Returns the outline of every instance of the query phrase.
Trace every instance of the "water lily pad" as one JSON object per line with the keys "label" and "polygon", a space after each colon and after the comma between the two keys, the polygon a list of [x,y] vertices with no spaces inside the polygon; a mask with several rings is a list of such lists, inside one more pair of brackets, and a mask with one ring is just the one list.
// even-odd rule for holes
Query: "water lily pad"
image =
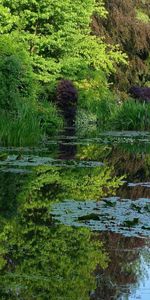
{"label": "water lily pad", "polygon": [[84,220],[82,221],[91,220],[99,220],[99,215],[95,214],[96,213],[92,213],[88,215],[85,215],[78,217],[78,220],[80,221]]}
{"label": "water lily pad", "polygon": [[[110,198],[105,198],[98,202],[94,201],[85,201],[65,200],[64,202],[60,202],[53,205],[52,214],[55,221],[59,220],[64,224],[71,226],[78,226],[88,227],[94,231],[110,231],[122,234],[126,236],[149,236],[150,220],[150,212],[147,208],[150,204],[150,198],[140,198],[134,201],[130,199],[122,199],[118,197],[108,197]],[[66,210],[69,212],[66,215]],[[106,205],[107,202],[110,205]]]}
{"label": "water lily pad", "polygon": [[138,224],[139,222],[139,218],[133,218],[133,220],[128,220],[124,221],[124,224],[123,225],[128,227],[132,227]]}

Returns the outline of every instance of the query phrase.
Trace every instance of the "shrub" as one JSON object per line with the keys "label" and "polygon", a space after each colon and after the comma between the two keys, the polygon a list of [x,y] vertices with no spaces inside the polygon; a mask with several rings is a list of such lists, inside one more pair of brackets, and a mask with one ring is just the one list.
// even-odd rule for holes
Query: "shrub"
{"label": "shrub", "polygon": [[99,81],[93,80],[93,86],[89,83],[85,82],[85,86],[83,83],[79,94],[79,107],[82,111],[83,109],[87,115],[88,116],[92,116],[91,121],[95,119],[98,124],[102,127],[107,127],[110,119],[115,109],[115,105],[116,105],[114,96],[106,82],[105,78],[101,77],[100,76],[101,81]]}
{"label": "shrub", "polygon": [[32,70],[31,64],[31,60],[29,55],[24,49],[25,45],[18,43],[12,38],[9,36],[0,36],[0,108],[4,110],[11,111],[16,110],[17,102],[19,101],[26,102],[24,101],[32,102],[35,100],[36,94],[36,84],[34,76],[35,76]]}
{"label": "shrub", "polygon": [[137,99],[142,102],[144,101],[146,102],[150,102],[150,87],[142,87],[134,86],[132,87],[131,87],[129,91],[133,98]]}
{"label": "shrub", "polygon": [[62,113],[64,117],[67,122],[72,124],[75,119],[76,115],[77,106],[78,94],[76,89],[72,81],[63,79],[58,83],[56,91],[56,102],[58,107]]}
{"label": "shrub", "polygon": [[38,117],[40,121],[40,125],[43,131],[44,132],[48,135],[53,133],[62,128],[63,126],[63,119],[60,115],[58,110],[57,109],[55,104],[51,102],[44,101],[43,103],[38,103],[37,110]]}

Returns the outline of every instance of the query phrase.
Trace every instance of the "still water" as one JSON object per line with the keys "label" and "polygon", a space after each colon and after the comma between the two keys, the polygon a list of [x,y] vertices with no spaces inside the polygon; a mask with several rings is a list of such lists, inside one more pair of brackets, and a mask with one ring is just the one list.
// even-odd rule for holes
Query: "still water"
{"label": "still water", "polygon": [[56,136],[43,142],[39,148],[0,148],[0,290],[0,299],[21,300],[109,300],[113,299],[124,300],[140,299],[145,300],[150,300],[150,134],[146,132],[98,132],[90,126],[86,131],[73,128],[67,128]]}

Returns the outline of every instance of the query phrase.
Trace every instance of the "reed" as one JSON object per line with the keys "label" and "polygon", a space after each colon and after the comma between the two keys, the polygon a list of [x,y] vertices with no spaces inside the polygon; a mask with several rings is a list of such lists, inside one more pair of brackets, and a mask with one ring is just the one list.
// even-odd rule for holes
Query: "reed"
{"label": "reed", "polygon": [[62,126],[62,118],[58,114],[55,107],[51,104],[44,105],[40,104],[40,105],[36,103],[32,105],[28,103],[18,103],[16,112],[8,112],[3,109],[0,113],[0,144],[4,146],[33,146],[37,145],[42,141],[42,137],[47,134],[51,134],[57,130]]}
{"label": "reed", "polygon": [[126,101],[120,106],[115,110],[115,114],[112,116],[112,120],[111,120],[113,128],[119,130],[149,130],[150,128],[150,104],[144,103],[146,102],[140,103],[131,99],[129,99]]}

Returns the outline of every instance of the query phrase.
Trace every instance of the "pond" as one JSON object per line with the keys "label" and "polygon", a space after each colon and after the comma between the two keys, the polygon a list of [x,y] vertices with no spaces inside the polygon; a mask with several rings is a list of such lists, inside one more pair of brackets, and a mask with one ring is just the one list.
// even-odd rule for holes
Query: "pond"
{"label": "pond", "polygon": [[139,299],[150,300],[150,132],[99,132],[92,125],[87,128],[67,128],[45,141],[37,148],[0,148],[0,225],[1,229],[0,238],[0,299],[21,300],[35,299],[40,300],[108,300],[113,299],[126,300]]}

